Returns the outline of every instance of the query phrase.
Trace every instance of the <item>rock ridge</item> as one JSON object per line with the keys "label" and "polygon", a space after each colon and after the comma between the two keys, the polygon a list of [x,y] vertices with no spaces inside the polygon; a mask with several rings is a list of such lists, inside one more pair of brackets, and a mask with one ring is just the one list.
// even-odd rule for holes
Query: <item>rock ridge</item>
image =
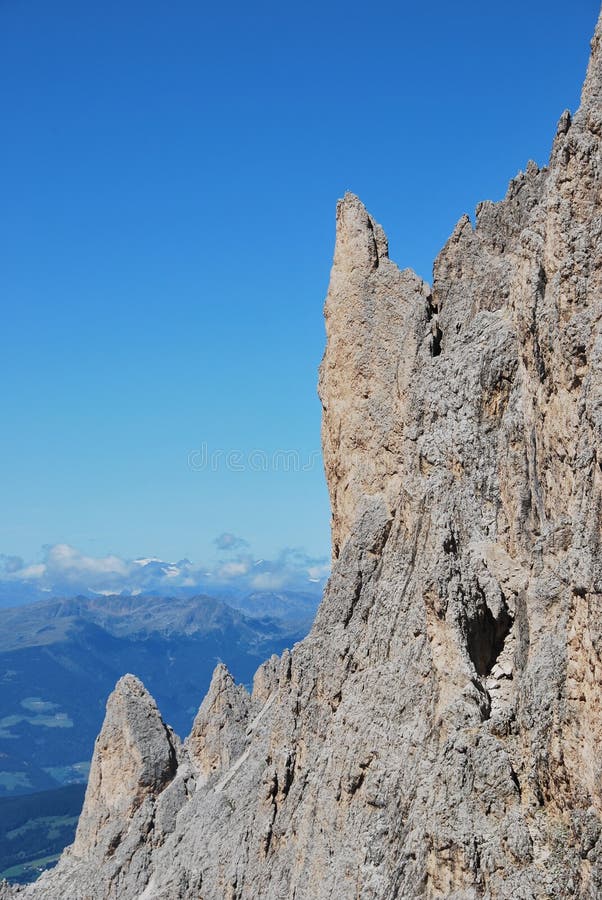
{"label": "rock ridge", "polygon": [[602,896],[602,275],[602,15],[596,28],[580,109],[561,116],[547,168],[531,163],[511,183],[503,201],[479,205],[474,225],[463,216],[435,263],[432,288],[390,261],[385,234],[354,194],[339,200],[334,261],[325,308],[327,347],[320,369],[324,460],[332,506],[333,571],[309,637],[258,669],[250,695],[219,665],[187,741],[180,745],[137,678],[125,675],[109,700],[76,840],[55,868],[30,887],[3,894],[37,898],[74,898],[325,900],[329,898],[505,900]]}

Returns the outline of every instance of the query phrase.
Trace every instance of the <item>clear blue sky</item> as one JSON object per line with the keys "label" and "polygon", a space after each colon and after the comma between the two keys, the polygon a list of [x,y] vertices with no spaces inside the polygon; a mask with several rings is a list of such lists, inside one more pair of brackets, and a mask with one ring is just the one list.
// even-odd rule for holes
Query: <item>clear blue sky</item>
{"label": "clear blue sky", "polygon": [[213,3],[124,0],[89,3],[61,0],[0,0],[1,167],[0,244],[2,414],[0,551],[34,559],[44,544],[68,543],[89,554],[205,558],[221,531],[242,535],[259,555],[294,545],[316,555],[329,554],[328,505],[320,461],[307,472],[202,470],[189,467],[189,454],[203,446],[239,452],[297,450],[302,461],[319,448],[320,409],[314,385],[324,343],[322,311],[333,247],[335,201],[349,188],[359,195],[388,232],[393,259],[430,279],[432,261],[459,217],[483,199],[501,199],[508,181],[530,158],[545,163],[557,120],[565,107],[576,108],[599,5],[595,1],[462,3],[254,2]]}

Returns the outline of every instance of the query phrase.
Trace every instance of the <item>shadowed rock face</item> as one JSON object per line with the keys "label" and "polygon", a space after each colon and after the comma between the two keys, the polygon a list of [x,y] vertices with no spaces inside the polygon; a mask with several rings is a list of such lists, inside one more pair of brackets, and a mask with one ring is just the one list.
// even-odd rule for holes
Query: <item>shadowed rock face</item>
{"label": "shadowed rock face", "polygon": [[502,203],[480,205],[475,225],[463,217],[435,263],[433,290],[389,261],[385,236],[354,195],[347,195],[338,205],[335,259],[326,307],[328,344],[320,375],[325,463],[333,509],[333,575],[309,638],[259,669],[250,697],[219,668],[187,744],[178,748],[142,687],[125,680],[110,700],[77,841],[56,869],[25,890],[25,896],[49,898],[310,898],[592,898],[602,895],[602,661],[602,329],[602,157],[602,24],[598,25],[580,111],[561,117],[548,169],[532,164],[512,182]]}

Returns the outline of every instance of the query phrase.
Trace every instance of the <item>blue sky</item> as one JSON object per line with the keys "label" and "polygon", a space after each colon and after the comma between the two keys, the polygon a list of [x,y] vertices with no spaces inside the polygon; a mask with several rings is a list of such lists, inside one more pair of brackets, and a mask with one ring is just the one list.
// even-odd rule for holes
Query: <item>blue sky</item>
{"label": "blue sky", "polygon": [[[0,164],[4,175],[0,216],[2,425],[0,551],[34,562],[49,556],[45,545],[70,545],[86,558],[152,556],[200,561],[216,556],[216,535],[241,534],[256,555],[276,556],[286,547],[302,548],[313,558],[329,555],[329,510],[320,459],[316,370],[325,345],[321,310],[332,256],[335,202],[348,188],[358,194],[389,234],[392,258],[429,279],[433,259],[461,215],[483,199],[500,199],[510,178],[531,158],[545,163],[557,120],[565,107],[575,109],[599,6],[592,0],[491,4],[325,2],[216,4],[127,0],[97,3],[2,0],[0,4]],[[251,466],[253,450],[270,461],[278,450],[297,452],[297,464]],[[197,465],[205,450],[237,453],[237,465]]]}

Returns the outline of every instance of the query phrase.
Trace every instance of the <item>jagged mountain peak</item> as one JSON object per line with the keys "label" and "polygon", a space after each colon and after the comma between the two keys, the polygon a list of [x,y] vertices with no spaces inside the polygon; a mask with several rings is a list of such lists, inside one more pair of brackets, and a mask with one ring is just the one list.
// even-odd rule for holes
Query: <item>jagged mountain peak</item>
{"label": "jagged mountain peak", "polygon": [[[474,226],[463,217],[435,263],[432,289],[409,271],[401,272],[388,258],[384,235],[359,200],[350,193],[338,203],[335,257],[325,309],[328,343],[320,372],[324,457],[333,513],[333,573],[308,639],[260,668],[250,697],[219,667],[186,745],[177,748],[141,687],[127,681],[117,689],[95,755],[95,771],[102,774],[108,748],[117,746],[133,772],[145,772],[147,745],[159,774],[134,810],[135,783],[115,816],[92,783],[83,818],[119,832],[118,844],[87,843],[25,894],[32,897],[99,897],[325,900],[333,896],[371,898],[589,898],[602,895],[601,618],[602,612],[602,162],[600,143],[600,29],[598,24],[580,111],[561,119],[548,169],[532,164],[512,181],[503,202],[480,204]],[[143,723],[128,739],[130,714]]]}
{"label": "jagged mountain peak", "polygon": [[120,679],[108,700],[104,724],[96,742],[84,807],[72,851],[75,856],[85,856],[98,847],[107,852],[115,849],[141,807],[152,802],[173,778],[177,768],[177,738],[164,723],[154,700],[137,677],[128,673]]}

